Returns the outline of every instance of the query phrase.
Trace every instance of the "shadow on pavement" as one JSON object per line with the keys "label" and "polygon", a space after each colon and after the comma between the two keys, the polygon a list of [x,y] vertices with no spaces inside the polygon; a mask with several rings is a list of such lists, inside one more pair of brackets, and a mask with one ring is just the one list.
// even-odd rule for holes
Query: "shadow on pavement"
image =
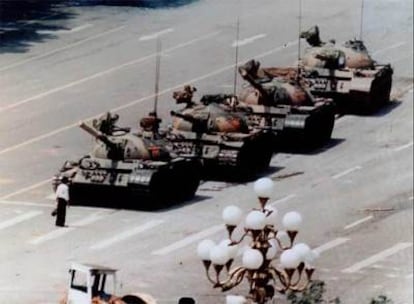
{"label": "shadow on pavement", "polygon": [[64,31],[69,29],[65,27],[62,21],[75,17],[74,13],[69,11],[68,8],[76,6],[95,6],[99,5],[114,6],[127,6],[141,8],[150,8],[154,9],[161,8],[172,8],[190,4],[199,0],[0,0],[0,53],[22,53],[27,51],[33,43],[37,43],[56,38],[57,31]]}
{"label": "shadow on pavement", "polygon": [[331,138],[329,141],[322,146],[314,147],[306,147],[308,146],[298,147],[285,146],[280,147],[278,151],[281,152],[291,154],[297,154],[316,155],[322,153],[325,151],[330,149],[340,144],[345,141],[345,139],[339,138]]}
{"label": "shadow on pavement", "polygon": [[55,38],[54,32],[61,30],[67,30],[60,21],[73,17],[73,14],[66,12],[60,4],[63,0],[35,1],[13,0],[4,0],[0,2],[0,53],[17,53],[26,52],[30,47],[32,43],[41,42]]}
{"label": "shadow on pavement", "polygon": [[193,198],[188,200],[178,201],[155,202],[144,198],[136,199],[132,200],[126,197],[120,197],[104,200],[94,200],[90,198],[84,200],[80,200],[73,202],[71,202],[71,206],[96,207],[100,208],[119,209],[133,210],[138,211],[161,212],[167,211],[172,209],[176,209],[182,207],[186,205],[194,204],[206,200],[212,197],[201,195],[197,195]]}
{"label": "shadow on pavement", "polygon": [[97,5],[120,6],[126,6],[148,8],[154,8],[177,7],[190,4],[199,0],[72,0],[67,2],[71,5],[82,6]]}

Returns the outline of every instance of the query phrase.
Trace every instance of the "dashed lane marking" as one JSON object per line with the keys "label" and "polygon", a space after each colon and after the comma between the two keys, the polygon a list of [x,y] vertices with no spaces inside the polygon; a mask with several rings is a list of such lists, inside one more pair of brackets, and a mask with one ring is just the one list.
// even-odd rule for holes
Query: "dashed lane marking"
{"label": "dashed lane marking", "polygon": [[51,206],[50,204],[46,204],[33,202],[17,201],[1,200],[0,201],[0,205],[11,205],[22,206],[26,206],[41,207],[50,208]]}
{"label": "dashed lane marking", "polygon": [[49,179],[39,182],[27,187],[20,189],[16,191],[0,197],[0,201],[9,199],[9,198],[17,195],[31,190],[44,185],[48,183],[51,183],[52,179],[49,178]]}
{"label": "dashed lane marking", "polygon": [[158,32],[147,35],[141,36],[139,39],[139,41],[145,41],[154,39],[158,38],[158,37],[174,31],[174,29],[173,28],[169,28]]}
{"label": "dashed lane marking", "polygon": [[408,148],[412,146],[413,146],[413,141],[410,142],[404,145],[398,147],[393,150],[396,152],[397,152]]}
{"label": "dashed lane marking", "polygon": [[254,36],[240,40],[234,41],[232,45],[230,46],[235,47],[239,47],[247,44],[252,43],[257,40],[260,39],[261,39],[267,36],[266,34],[259,34]]}
{"label": "dashed lane marking", "polygon": [[[10,109],[15,108],[21,105],[29,103],[33,101],[50,95],[75,86],[81,84],[90,80],[95,79],[119,70],[128,66],[134,65],[145,61],[156,56],[158,54],[154,53],[149,55],[139,58],[133,60],[108,69],[88,76],[55,88],[36,95],[13,103],[6,105],[0,109],[0,113]],[[162,53],[166,53],[176,49],[182,48],[189,45],[204,39],[210,38],[212,36],[217,35],[220,31],[216,31],[196,38],[192,40],[185,42],[164,50]]]}
{"label": "dashed lane marking", "polygon": [[337,174],[332,177],[333,179],[337,179],[344,176],[357,170],[359,170],[363,168],[360,166],[355,166],[355,167],[348,169],[342,172]]}
{"label": "dashed lane marking", "polygon": [[[13,151],[17,149],[44,139],[68,130],[79,125],[79,123],[77,122],[71,124],[33,138],[22,143],[11,146],[0,151],[0,155]],[[221,68],[195,78],[190,80],[188,80],[173,87],[168,88],[158,93],[159,97],[160,96],[182,87],[189,83],[194,83],[211,77],[233,68],[238,62]],[[115,112],[120,110],[125,109],[155,97],[155,94],[151,94],[151,95],[135,100],[118,107],[108,110],[111,112]],[[269,55],[279,51],[288,47],[294,46],[298,41],[292,41],[287,43],[282,46],[277,47],[255,56],[256,59],[261,58]],[[86,121],[91,120],[100,116],[105,113],[101,113],[81,120]],[[172,48],[168,50],[172,51]],[[149,56],[154,56],[154,54]],[[242,62],[243,60],[239,61]]]}
{"label": "dashed lane marking", "polygon": [[373,217],[373,215],[371,215],[356,221],[344,227],[344,230],[350,229],[367,221],[371,220]]}
{"label": "dashed lane marking", "polygon": [[22,222],[30,219],[43,213],[42,211],[32,211],[25,213],[0,223],[0,230],[3,229],[7,228]]}
{"label": "dashed lane marking", "polygon": [[397,48],[406,44],[408,42],[403,41],[401,42],[399,42],[387,47],[376,51],[371,54],[374,56],[374,57],[381,53]]}
{"label": "dashed lane marking", "polygon": [[97,221],[107,216],[110,213],[103,211],[99,211],[99,212],[92,214],[89,216],[85,218],[73,223],[68,227],[64,228],[64,227],[56,229],[44,235],[37,237],[27,242],[33,245],[38,245],[45,242],[62,236],[76,229],[76,227],[86,226],[87,225]]}
{"label": "dashed lane marking", "polygon": [[412,246],[412,242],[400,242],[402,243],[398,243],[390,248],[387,249],[365,259],[349,267],[342,270],[343,273],[353,273],[357,272],[362,269],[383,260],[390,256],[395,254],[400,251],[410,247]]}
{"label": "dashed lane marking", "polygon": [[29,62],[43,58],[54,54],[74,47],[98,38],[106,35],[112,33],[122,30],[126,26],[122,26],[115,28],[98,34],[76,42],[66,46],[44,53],[40,55],[29,58],[28,59],[16,62],[2,68],[0,68],[0,71],[4,71],[24,64]]}
{"label": "dashed lane marking", "polygon": [[182,248],[202,239],[218,232],[219,231],[224,229],[223,223],[209,228],[198,233],[192,235],[172,244],[168,246],[162,248],[158,250],[152,252],[153,255],[165,255],[174,251]]}
{"label": "dashed lane marking", "polygon": [[321,245],[313,250],[319,254],[321,254],[321,253],[329,250],[345,243],[349,241],[351,239],[347,238],[338,238]]}
{"label": "dashed lane marking", "polygon": [[285,196],[285,197],[275,201],[270,204],[270,205],[274,207],[275,206],[279,204],[287,201],[297,196],[295,195],[297,194],[292,194]]}
{"label": "dashed lane marking", "polygon": [[125,240],[138,234],[155,227],[165,222],[162,220],[154,220],[141,225],[134,228],[127,228],[129,229],[110,238],[102,241],[90,247],[90,249],[95,250],[102,249],[110,246],[114,244]]}

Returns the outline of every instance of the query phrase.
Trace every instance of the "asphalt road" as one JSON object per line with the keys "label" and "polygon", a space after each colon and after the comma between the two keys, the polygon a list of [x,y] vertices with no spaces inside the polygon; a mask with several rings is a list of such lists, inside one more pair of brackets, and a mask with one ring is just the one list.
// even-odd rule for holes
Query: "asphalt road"
{"label": "asphalt road", "polygon": [[[198,88],[198,93],[233,92],[237,14],[240,14],[239,63],[256,57],[264,66],[290,64],[297,59],[298,7],[296,2],[266,0],[254,1],[240,0],[236,1],[204,0],[180,7],[158,10],[107,6],[57,8],[49,13],[63,18],[47,18],[24,25],[37,32],[36,39],[22,35],[16,48],[3,44],[0,48],[0,303],[56,303],[66,289],[67,269],[72,261],[87,261],[119,268],[122,288],[119,294],[137,291],[151,294],[161,303],[176,303],[179,297],[187,295],[207,304],[224,303],[224,296],[209,285],[195,251],[198,242],[205,238],[220,240],[226,236],[220,212],[227,204],[236,204],[248,212],[256,203],[251,183],[237,184],[207,181],[201,184],[194,200],[166,209],[152,212],[72,206],[68,211],[67,228],[57,230],[49,214],[55,205],[51,196],[50,178],[66,159],[75,159],[87,153],[94,141],[77,127],[79,120],[88,120],[110,110],[120,113],[122,125],[137,126],[138,119],[151,110],[154,92],[156,36],[162,37],[159,113],[167,126],[169,111],[175,108],[171,92],[190,82]],[[366,0],[362,37],[377,62],[391,63],[394,69],[393,102],[372,116],[342,116],[336,122],[332,141],[321,149],[308,154],[276,154],[267,175],[277,181],[272,199],[281,215],[292,209],[303,213],[304,227],[298,238],[321,252],[315,276],[327,282],[328,297],[339,296],[344,303],[368,303],[370,298],[382,294],[392,297],[395,304],[412,304],[413,294],[413,28],[412,2],[407,0]],[[303,3],[303,29],[318,23],[323,39],[334,38],[338,41],[360,36],[360,1],[315,0]],[[244,285],[234,293],[244,293]]]}

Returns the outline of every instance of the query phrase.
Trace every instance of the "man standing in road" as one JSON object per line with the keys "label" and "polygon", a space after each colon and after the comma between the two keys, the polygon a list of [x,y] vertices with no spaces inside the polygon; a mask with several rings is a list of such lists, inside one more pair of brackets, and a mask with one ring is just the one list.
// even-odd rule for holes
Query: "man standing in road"
{"label": "man standing in road", "polygon": [[56,199],[57,203],[56,216],[56,226],[63,227],[65,226],[66,211],[66,207],[69,206],[69,195],[68,178],[63,176],[61,182],[58,186],[56,190]]}

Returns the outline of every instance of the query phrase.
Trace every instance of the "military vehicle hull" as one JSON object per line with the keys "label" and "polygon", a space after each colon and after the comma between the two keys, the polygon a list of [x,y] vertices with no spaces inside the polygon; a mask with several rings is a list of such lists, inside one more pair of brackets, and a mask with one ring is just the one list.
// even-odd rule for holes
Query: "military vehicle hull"
{"label": "military vehicle hull", "polygon": [[332,132],[334,127],[335,119],[335,107],[333,103],[320,102],[312,106],[299,106],[295,107],[282,105],[274,107],[259,105],[249,105],[251,110],[248,115],[251,126],[255,128],[264,129],[274,134],[274,146],[276,150],[294,149],[303,150],[314,148],[322,145],[331,139]]}
{"label": "military vehicle hull", "polygon": [[350,69],[332,70],[320,68],[305,68],[303,77],[304,76],[308,88],[314,96],[326,97],[334,99],[338,107],[338,112],[346,112],[369,113],[379,108],[389,102],[392,84],[392,77],[393,71],[390,65],[375,65],[374,69]]}
{"label": "military vehicle hull", "polygon": [[202,134],[187,131],[173,130],[169,135],[169,149],[174,153],[182,157],[190,159],[199,159],[203,166],[202,173],[205,178],[216,177],[243,179],[250,177],[267,169],[269,166],[273,153],[272,143],[274,139],[271,133],[265,132],[261,130],[257,130],[247,134],[241,133],[211,134],[204,133]]}
{"label": "military vehicle hull", "polygon": [[102,203],[111,203],[124,206],[136,206],[152,204],[156,207],[162,204],[190,199],[194,196],[200,180],[199,169],[199,162],[178,158],[169,162],[133,160],[127,161],[117,161],[86,156],[82,158],[77,162],[67,162],[55,177],[55,186],[63,176],[69,177],[70,200],[75,203],[89,203],[95,205]]}

